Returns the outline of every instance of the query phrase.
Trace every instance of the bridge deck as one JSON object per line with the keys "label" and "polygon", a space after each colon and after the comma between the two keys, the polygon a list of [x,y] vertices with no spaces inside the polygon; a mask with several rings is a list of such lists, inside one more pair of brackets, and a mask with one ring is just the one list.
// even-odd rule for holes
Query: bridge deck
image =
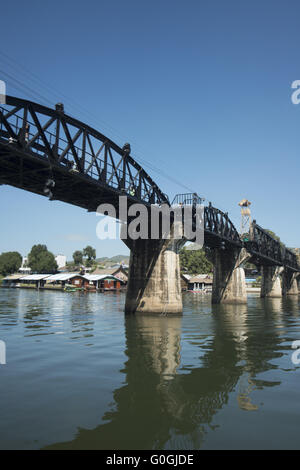
{"label": "bridge deck", "polygon": [[[53,200],[58,200],[78,206],[90,211],[96,211],[99,204],[108,203],[113,205],[118,213],[120,195],[126,195],[128,206],[138,202],[149,208],[153,205],[170,204],[168,198],[142,167],[130,156],[130,145],[126,143],[122,149],[108,138],[93,128],[65,114],[61,103],[53,110],[33,102],[7,96],[5,105],[0,106],[0,184],[8,184],[41,195],[48,195]],[[252,261],[258,264],[269,264],[285,266],[295,271],[300,271],[295,253],[284,248],[260,227],[254,223],[251,239],[247,243],[242,240],[227,214],[210,205],[204,208],[204,227],[205,245],[213,248],[217,247],[227,249],[246,247],[252,255]],[[189,200],[194,201],[194,193]]]}

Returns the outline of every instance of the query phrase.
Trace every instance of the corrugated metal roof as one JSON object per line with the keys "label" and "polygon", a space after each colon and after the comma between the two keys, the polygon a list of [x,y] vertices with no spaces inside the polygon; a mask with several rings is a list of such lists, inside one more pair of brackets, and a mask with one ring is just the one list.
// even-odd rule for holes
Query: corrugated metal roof
{"label": "corrugated metal roof", "polygon": [[196,275],[198,276],[191,277],[188,282],[191,283],[199,283],[212,284],[213,282],[213,281],[210,277],[202,275]]}
{"label": "corrugated metal roof", "polygon": [[52,275],[49,274],[30,274],[32,275],[22,276],[22,281],[24,280],[28,280],[35,281],[45,279]]}
{"label": "corrugated metal roof", "polygon": [[120,266],[116,268],[98,268],[92,273],[94,274],[101,275],[105,274],[106,275],[113,275],[119,271],[124,272],[127,276],[127,273],[124,267],[122,266]]}
{"label": "corrugated metal roof", "polygon": [[25,274],[13,274],[8,276],[7,275],[4,279],[3,277],[3,280],[17,280],[25,276],[23,275]]}
{"label": "corrugated metal roof", "polygon": [[14,274],[6,277],[2,280],[20,280],[31,281],[46,280],[46,282],[66,281],[75,277],[80,277],[85,279],[89,281],[96,281],[105,279],[109,279],[123,282],[122,280],[115,276],[108,274],[89,274],[81,275],[76,272],[74,273],[60,273],[52,275],[50,274],[33,274],[29,275],[19,274]]}
{"label": "corrugated metal roof", "polygon": [[71,279],[78,276],[82,278],[83,276],[78,273],[57,273],[59,274],[52,275],[47,278],[47,282],[64,281]]}
{"label": "corrugated metal roof", "polygon": [[88,280],[91,281],[96,281],[106,279],[110,279],[118,281],[120,281],[120,279],[114,276],[105,274],[102,275],[98,274],[85,274],[83,277]]}
{"label": "corrugated metal roof", "polygon": [[94,272],[93,274],[98,275],[112,275],[119,269],[113,268],[109,268],[105,269],[97,268]]}

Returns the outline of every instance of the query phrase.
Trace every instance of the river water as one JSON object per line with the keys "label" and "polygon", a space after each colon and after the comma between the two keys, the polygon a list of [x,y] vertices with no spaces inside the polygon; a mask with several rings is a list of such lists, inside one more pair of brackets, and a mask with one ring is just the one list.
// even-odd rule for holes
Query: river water
{"label": "river water", "polygon": [[183,317],[149,316],[125,316],[123,312],[125,295],[121,293],[74,293],[12,289],[0,289],[0,339],[6,343],[6,365],[0,365],[0,449],[185,449],[300,449],[300,365],[294,364],[297,354],[292,348],[293,341],[300,340],[300,315],[298,297],[263,300],[253,294],[248,297],[248,306],[211,306],[209,295],[185,293]]}

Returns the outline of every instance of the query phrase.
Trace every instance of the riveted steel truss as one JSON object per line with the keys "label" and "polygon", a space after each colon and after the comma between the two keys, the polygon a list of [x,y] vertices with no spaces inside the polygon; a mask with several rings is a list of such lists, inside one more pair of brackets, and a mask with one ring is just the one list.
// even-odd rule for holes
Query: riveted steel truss
{"label": "riveted steel truss", "polygon": [[250,240],[244,241],[244,244],[253,257],[252,261],[258,264],[262,264],[282,266],[286,267],[292,270],[298,271],[299,269],[296,254],[282,245],[279,241],[274,238],[265,230],[257,224],[255,220],[251,224],[249,239]]}
{"label": "riveted steel truss", "polygon": [[[104,135],[87,125],[65,114],[62,105],[57,105],[55,110],[40,105],[29,101],[7,96],[5,105],[0,106],[0,182],[9,184],[42,194],[42,189],[46,178],[54,174],[61,184],[57,196],[53,190],[54,198],[63,199],[64,190],[61,186],[65,183],[65,193],[70,192],[70,186],[74,189],[73,193],[74,199],[79,204],[93,211],[94,205],[87,207],[90,198],[82,191],[82,198],[78,192],[86,181],[95,185],[99,188],[97,203],[109,198],[109,191],[119,195],[126,195],[134,202],[141,202],[147,205],[168,203],[168,198],[140,165],[130,156],[130,147],[127,143],[122,149]],[[95,186],[91,196],[96,196]],[[67,196],[66,201],[71,197]]]}
{"label": "riveted steel truss", "polygon": [[[172,207],[178,205],[183,207],[186,206],[191,206],[193,209],[193,214],[195,215],[197,205],[202,205],[203,209],[204,211],[203,217],[204,241],[206,246],[213,248],[221,247],[225,248],[225,244],[234,245],[238,247],[242,247],[242,242],[235,227],[229,218],[227,213],[225,213],[218,209],[213,207],[211,203],[207,206],[203,206],[204,197],[203,199],[196,193],[186,193],[182,194],[177,194],[172,201]],[[195,227],[193,227],[194,231]]]}
{"label": "riveted steel truss", "polygon": [[[118,205],[119,195],[127,196],[130,204],[139,202],[149,207],[153,204],[170,204],[168,198],[140,165],[131,156],[130,144],[126,144],[121,148],[108,138],[93,128],[65,114],[61,104],[52,109],[30,101],[8,96],[5,105],[0,105],[0,184],[7,184],[55,199],[79,206],[91,211],[96,211],[99,204],[107,202]],[[249,241],[242,240],[227,214],[209,204],[204,209],[204,223],[205,245],[212,248],[246,247],[257,264],[266,264],[281,265],[300,272],[296,256],[292,251],[285,248],[253,221]],[[174,201],[178,204],[197,204],[203,202],[196,193],[177,195]]]}
{"label": "riveted steel truss", "polygon": [[225,244],[230,244],[234,245],[238,247],[242,247],[242,242],[238,233],[234,225],[229,218],[227,213],[225,213],[210,204],[204,208],[204,219],[205,241],[206,244],[212,246],[223,246],[225,249]]}

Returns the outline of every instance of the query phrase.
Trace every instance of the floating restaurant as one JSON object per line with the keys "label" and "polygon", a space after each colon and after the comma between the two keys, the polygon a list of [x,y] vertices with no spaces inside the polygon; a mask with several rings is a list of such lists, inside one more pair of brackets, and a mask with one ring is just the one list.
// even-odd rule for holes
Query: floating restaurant
{"label": "floating restaurant", "polygon": [[105,274],[88,274],[82,275],[78,273],[59,273],[57,274],[32,274],[28,275],[20,274],[15,274],[5,277],[2,281],[2,287],[29,288],[62,290],[71,287],[75,290],[97,291],[98,290],[118,290],[125,286],[125,281],[113,275]]}

